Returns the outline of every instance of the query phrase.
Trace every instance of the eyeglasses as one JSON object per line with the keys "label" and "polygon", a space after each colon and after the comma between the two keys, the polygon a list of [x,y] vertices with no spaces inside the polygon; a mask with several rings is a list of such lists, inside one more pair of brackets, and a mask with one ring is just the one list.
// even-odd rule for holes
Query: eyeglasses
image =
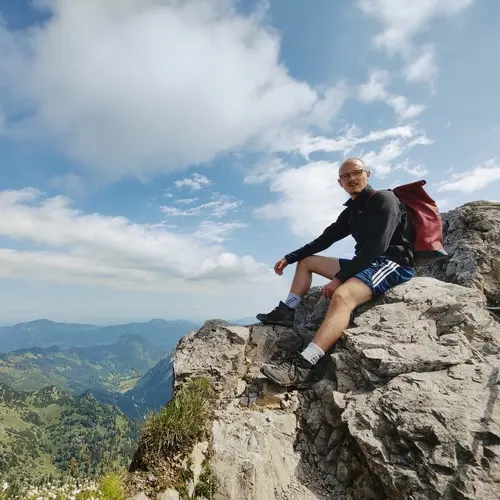
{"label": "eyeglasses", "polygon": [[360,177],[365,170],[364,169],[361,169],[340,175],[339,177],[341,181],[344,181],[348,179],[352,176],[353,178],[357,178]]}

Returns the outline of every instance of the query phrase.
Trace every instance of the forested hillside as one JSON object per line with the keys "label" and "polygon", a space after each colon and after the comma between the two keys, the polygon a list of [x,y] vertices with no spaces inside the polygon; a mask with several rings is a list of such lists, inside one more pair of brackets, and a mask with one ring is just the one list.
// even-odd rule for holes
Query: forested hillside
{"label": "forested hillside", "polygon": [[99,403],[90,393],[75,397],[55,387],[49,387],[33,392],[22,392],[13,390],[4,384],[0,384],[0,479],[6,481],[10,484],[21,480],[32,483],[42,479],[59,478],[68,476],[83,477],[94,476],[127,466],[136,445],[141,425],[128,417],[115,407]]}

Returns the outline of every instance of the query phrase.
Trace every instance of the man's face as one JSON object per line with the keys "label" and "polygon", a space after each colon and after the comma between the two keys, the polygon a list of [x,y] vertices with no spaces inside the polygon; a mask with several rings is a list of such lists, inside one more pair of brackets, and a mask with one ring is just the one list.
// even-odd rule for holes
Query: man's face
{"label": "man's face", "polygon": [[341,167],[339,171],[339,183],[349,195],[354,195],[358,194],[367,186],[370,173],[362,162],[354,160],[345,162]]}

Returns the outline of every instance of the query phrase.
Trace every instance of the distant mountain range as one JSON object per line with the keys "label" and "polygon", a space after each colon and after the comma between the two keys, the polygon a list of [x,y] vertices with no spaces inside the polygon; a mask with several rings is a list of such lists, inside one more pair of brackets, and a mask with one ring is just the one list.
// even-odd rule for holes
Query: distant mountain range
{"label": "distant mountain range", "polygon": [[[0,381],[16,390],[31,391],[50,386],[56,386],[76,396],[89,391],[100,401],[118,406],[132,418],[141,419],[151,410],[158,410],[171,399],[173,386],[172,359],[177,343],[186,333],[199,328],[197,324],[181,320],[172,321],[154,320],[144,323],[132,323],[102,327],[89,324],[59,323],[43,319],[0,328]],[[237,319],[231,323],[244,325],[256,322],[255,317]]]}
{"label": "distant mountain range", "polygon": [[70,473],[79,477],[94,476],[111,469],[127,467],[137,444],[140,430],[139,422],[131,420],[116,407],[100,404],[90,393],[75,397],[56,387],[48,387],[32,392],[24,392],[16,391],[4,384],[0,384],[0,479],[9,483],[22,481],[31,482],[41,479],[57,479]]}
{"label": "distant mountain range", "polygon": [[131,323],[107,326],[99,326],[87,324],[69,323],[59,323],[45,319],[35,320],[35,321],[0,327],[0,352],[6,352],[35,347],[48,348],[54,346],[64,349],[111,344],[116,343],[122,335],[139,335],[152,344],[162,348],[166,351],[172,350],[180,338],[190,331],[197,329],[201,326],[185,320],[175,320],[169,321],[160,319],[156,319],[143,323]]}
{"label": "distant mountain range", "polygon": [[0,354],[0,382],[7,384],[16,390],[34,390],[53,385],[77,395],[85,391],[110,392],[125,392],[134,386],[136,381],[157,363],[165,354],[164,348],[154,346],[139,335],[123,335],[116,344],[82,347],[63,350],[56,346],[45,349],[37,347]]}
{"label": "distant mountain range", "polygon": [[129,415],[137,419],[142,419],[147,411],[159,409],[169,401],[172,395],[172,362],[173,350],[165,352],[164,348],[153,345],[138,335],[122,335],[116,344],[82,347],[63,350],[56,346],[45,349],[37,347],[0,354],[0,382],[20,391],[29,391],[41,389],[47,386],[55,386],[76,396],[89,391],[100,401],[118,406]]}

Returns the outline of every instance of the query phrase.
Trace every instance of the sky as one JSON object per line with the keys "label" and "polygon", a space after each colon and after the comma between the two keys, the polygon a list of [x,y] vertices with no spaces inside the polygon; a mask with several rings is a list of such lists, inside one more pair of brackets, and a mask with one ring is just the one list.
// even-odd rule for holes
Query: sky
{"label": "sky", "polygon": [[[157,318],[203,320],[211,318],[234,319],[268,311],[286,297],[295,266],[289,266],[281,278],[272,272],[275,261],[316,237],[338,216],[347,198],[337,181],[339,164],[349,156],[363,157],[371,172],[371,185],[378,190],[422,179],[443,213],[472,200],[500,200],[500,66],[498,62],[500,3],[493,0],[357,0],[353,1],[309,0],[0,0],[0,323],[7,324],[40,318],[103,324]],[[353,254],[353,240],[347,237],[321,254],[345,258]],[[315,286],[327,281],[315,278]]]}

